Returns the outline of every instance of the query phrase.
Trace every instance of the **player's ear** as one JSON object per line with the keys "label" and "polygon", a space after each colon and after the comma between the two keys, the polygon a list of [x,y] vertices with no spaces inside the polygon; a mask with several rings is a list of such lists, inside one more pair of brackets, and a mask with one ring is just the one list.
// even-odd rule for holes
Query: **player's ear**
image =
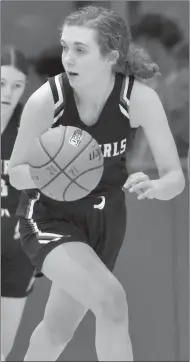
{"label": "player's ear", "polygon": [[109,53],[108,57],[108,61],[111,65],[115,65],[116,64],[119,57],[119,52],[117,50],[113,50]]}

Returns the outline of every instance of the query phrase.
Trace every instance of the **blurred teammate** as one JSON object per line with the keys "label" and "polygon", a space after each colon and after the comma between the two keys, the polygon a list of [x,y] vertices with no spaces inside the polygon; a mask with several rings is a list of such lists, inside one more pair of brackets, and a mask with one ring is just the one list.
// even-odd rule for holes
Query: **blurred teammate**
{"label": "blurred teammate", "polygon": [[28,65],[24,55],[17,49],[11,46],[3,46],[1,49],[1,241],[1,330],[2,352],[5,358],[9,353],[13,345],[18,327],[20,323],[27,295],[31,292],[32,288],[31,280],[33,272],[33,268],[28,258],[21,248],[18,222],[18,218],[16,218],[15,213],[19,197],[19,192],[9,184],[8,167],[9,161],[13,148],[17,134],[22,110],[22,106],[20,100],[26,86],[28,73]]}

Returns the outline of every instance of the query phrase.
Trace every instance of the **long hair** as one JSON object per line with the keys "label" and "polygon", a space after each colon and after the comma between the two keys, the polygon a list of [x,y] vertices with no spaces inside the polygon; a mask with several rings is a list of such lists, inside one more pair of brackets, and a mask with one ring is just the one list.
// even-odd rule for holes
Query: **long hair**
{"label": "long hair", "polygon": [[65,25],[74,26],[84,26],[97,31],[97,39],[100,49],[102,55],[105,55],[114,50],[118,50],[119,56],[116,64],[113,68],[113,71],[117,73],[122,73],[128,75],[133,75],[139,78],[146,79],[151,78],[155,75],[160,74],[158,65],[152,61],[151,57],[145,52],[145,50],[135,44],[132,39],[129,27],[120,15],[113,11],[102,7],[90,6],[86,6],[70,14],[65,20],[62,26],[62,32]]}
{"label": "long hair", "polygon": [[1,66],[6,65],[10,65],[14,67],[23,73],[27,76],[28,76],[29,70],[28,63],[24,54],[18,49],[11,45],[5,45],[1,47]]}

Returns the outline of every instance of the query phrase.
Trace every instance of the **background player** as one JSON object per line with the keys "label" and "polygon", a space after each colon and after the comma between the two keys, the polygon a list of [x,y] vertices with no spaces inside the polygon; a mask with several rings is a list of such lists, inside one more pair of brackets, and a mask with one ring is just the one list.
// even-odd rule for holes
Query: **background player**
{"label": "background player", "polygon": [[[91,309],[96,318],[96,347],[98,360],[109,361],[133,361],[131,342],[128,331],[128,317],[126,296],[122,286],[110,271],[112,270],[124,238],[126,223],[125,197],[122,188],[124,184],[132,192],[136,192],[139,199],[148,198],[153,199],[168,200],[181,193],[184,187],[184,179],[174,141],[170,132],[162,105],[154,90],[142,83],[137,79],[152,77],[158,69],[143,52],[130,45],[130,34],[122,18],[112,11],[95,7],[87,7],[67,17],[62,30],[61,43],[63,47],[62,60],[66,75],[62,78],[66,103],[64,114],[54,126],[61,124],[77,126],[87,130],[103,147],[103,152],[109,148],[109,156],[105,151],[105,171],[98,187],[89,197],[72,203],[58,203],[38,193],[29,172],[27,151],[33,140],[52,126],[55,107],[54,100],[59,91],[54,80],[46,83],[32,95],[25,108],[18,137],[14,149],[9,170],[12,184],[19,189],[32,189],[23,192],[18,213],[21,217],[21,232],[23,246],[35,265],[37,273],[41,271],[53,282],[43,321],[38,326],[33,333],[25,360],[55,360],[72,338],[77,327],[87,310]],[[123,147],[116,156],[114,149],[115,142],[121,146],[124,137],[129,141],[133,137],[135,128],[143,127],[155,159],[160,177],[156,180],[150,180],[148,176],[140,172],[130,175],[126,183],[127,175]],[[64,235],[56,242],[50,241],[45,247],[36,228],[34,230],[33,219],[41,232],[51,232]],[[105,195],[106,202],[103,210],[93,209],[99,195]],[[29,204],[34,205],[33,213],[27,214]],[[69,239],[63,236],[69,234]]]}
{"label": "background player", "polygon": [[19,237],[18,219],[16,218],[15,213],[18,202],[19,192],[9,184],[8,165],[17,134],[21,114],[23,106],[19,103],[26,86],[28,73],[28,65],[25,57],[23,53],[11,46],[2,46],[1,51],[1,234],[2,238],[1,271],[1,328],[2,350],[5,357],[8,355],[13,345],[18,327],[20,323],[27,295],[31,292],[32,288],[29,284],[33,273],[33,268],[28,258],[21,248]]}
{"label": "background player", "polygon": [[[147,80],[147,84],[155,89],[161,100],[165,110],[170,128],[175,141],[178,152],[180,158],[186,158],[189,145],[189,99],[188,88],[189,84],[187,75],[189,71],[189,47],[184,38],[184,34],[178,23],[173,19],[162,14],[154,14],[149,13],[139,18],[131,28],[133,39],[149,53],[151,57],[159,66],[161,72],[161,76]],[[137,165],[143,164],[146,170],[147,165],[154,165],[154,161],[146,138],[143,131],[139,129],[135,140],[133,156],[130,161],[133,162],[133,167],[138,167]]]}

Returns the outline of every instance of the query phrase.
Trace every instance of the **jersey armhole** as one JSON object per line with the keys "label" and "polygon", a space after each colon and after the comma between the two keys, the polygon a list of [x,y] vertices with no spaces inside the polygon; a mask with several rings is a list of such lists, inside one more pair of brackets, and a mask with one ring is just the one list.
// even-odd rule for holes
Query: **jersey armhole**
{"label": "jersey armhole", "polygon": [[130,103],[130,101],[131,93],[133,88],[135,77],[131,75],[130,77],[129,75],[129,79],[127,93],[127,98]]}
{"label": "jersey armhole", "polygon": [[[128,104],[128,114],[129,112],[130,104],[130,100],[133,87],[134,86],[135,78],[132,74],[129,78],[128,86],[127,91],[127,98],[129,103]],[[137,130],[139,126],[136,126],[131,124],[131,119],[129,114],[129,121],[131,128],[133,131],[133,137],[134,139]]]}
{"label": "jersey armhole", "polygon": [[64,91],[63,87],[62,74],[59,74],[53,77],[49,78],[48,77],[48,81],[52,92],[54,103],[54,116],[53,123],[51,124],[55,125],[55,124],[63,114],[64,113],[65,105],[65,98]]}
{"label": "jersey armhole", "polygon": [[120,101],[119,106],[121,111],[125,116],[128,120],[130,123],[129,110],[130,102],[130,98],[132,90],[134,83],[134,76],[130,76],[128,77],[124,77],[123,79],[122,88],[121,86]]}

